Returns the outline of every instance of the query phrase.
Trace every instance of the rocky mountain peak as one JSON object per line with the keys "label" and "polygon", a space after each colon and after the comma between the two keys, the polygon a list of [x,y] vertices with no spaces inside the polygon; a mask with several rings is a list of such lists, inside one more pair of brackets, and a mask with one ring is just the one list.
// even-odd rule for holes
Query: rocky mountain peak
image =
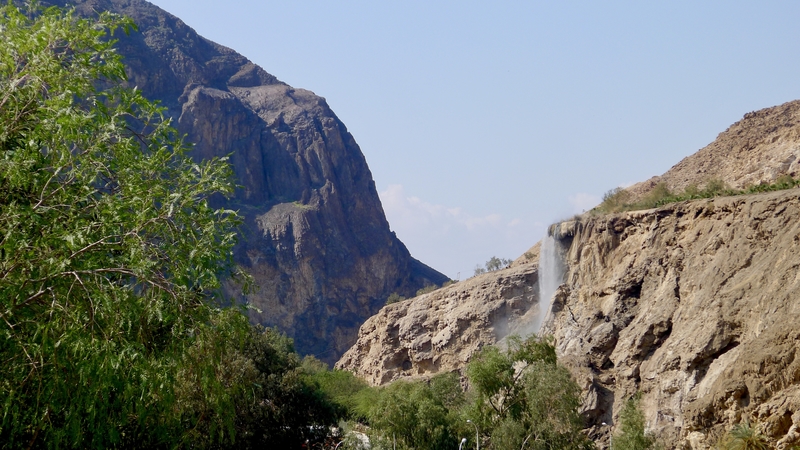
{"label": "rocky mountain peak", "polygon": [[193,157],[202,158],[229,156],[241,187],[227,205],[243,214],[245,221],[235,259],[255,277],[255,291],[242,300],[258,308],[251,311],[251,321],[279,328],[294,338],[299,353],[313,354],[332,364],[354,343],[359,325],[381,307],[392,292],[408,295],[427,285],[445,283],[447,277],[416,260],[389,229],[370,170],[357,142],[323,99],[308,90],[292,88],[233,50],[203,38],[181,20],[144,0],[51,0],[51,4],[74,7],[79,14],[90,15],[106,10],[130,16],[140,29],[129,36],[120,36],[118,46],[128,68],[128,84],[139,87],[148,98],[159,100],[180,131],[194,144]]}

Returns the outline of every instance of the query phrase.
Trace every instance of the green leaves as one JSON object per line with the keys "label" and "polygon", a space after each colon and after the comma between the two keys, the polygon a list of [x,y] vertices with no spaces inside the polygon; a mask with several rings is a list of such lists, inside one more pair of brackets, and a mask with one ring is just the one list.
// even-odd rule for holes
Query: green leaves
{"label": "green leaves", "polygon": [[613,450],[645,450],[658,448],[654,437],[645,431],[645,419],[640,407],[641,394],[639,393],[627,400],[619,415],[619,433],[613,436],[612,447]]}
{"label": "green leaves", "polygon": [[[134,91],[119,86],[126,73],[111,37],[118,28],[127,32],[135,28],[129,19],[103,12],[91,21],[54,8],[22,12],[10,4],[0,7],[0,360],[4,364],[0,377],[0,440],[11,446],[97,447],[165,445],[181,441],[186,420],[196,411],[181,409],[172,388],[188,363],[197,365],[191,370],[204,371],[223,356],[192,360],[186,356],[210,327],[227,330],[223,337],[246,336],[251,330],[241,313],[221,311],[214,304],[221,296],[221,278],[236,271],[231,258],[239,217],[235,212],[211,207],[210,198],[233,192],[232,171],[221,159],[196,162],[187,156],[189,148],[163,118],[161,109]],[[210,382],[203,384],[199,395],[211,404],[235,394],[236,386]],[[221,428],[218,439],[230,439],[234,419],[219,408],[210,408]]]}
{"label": "green leaves", "polygon": [[505,352],[496,347],[487,347],[468,365],[468,373],[470,382],[477,393],[472,408],[467,414],[489,438],[490,448],[507,449],[568,449],[591,448],[591,444],[581,432],[583,425],[578,409],[580,405],[580,390],[567,370],[557,364],[555,349],[551,339],[534,335],[524,340],[514,336],[510,338]]}

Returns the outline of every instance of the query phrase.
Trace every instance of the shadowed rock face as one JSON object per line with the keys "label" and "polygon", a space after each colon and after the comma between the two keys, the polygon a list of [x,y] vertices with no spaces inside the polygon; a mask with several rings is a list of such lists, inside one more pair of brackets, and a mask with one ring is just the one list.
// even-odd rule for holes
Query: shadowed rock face
{"label": "shadowed rock face", "polygon": [[234,51],[202,38],[180,20],[143,0],[53,0],[52,4],[75,6],[80,15],[107,10],[133,17],[140,31],[121,37],[118,45],[128,67],[128,84],[140,88],[148,98],[160,100],[180,132],[196,145],[193,155],[197,158],[229,156],[241,186],[227,206],[240,211],[245,217],[241,243],[236,250],[236,260],[254,276],[257,290],[245,299],[261,311],[251,313],[252,321],[279,328],[295,339],[297,350],[332,363],[354,343],[359,325],[377,311],[392,291],[408,296],[425,285],[443,283],[448,278],[414,259],[389,228],[368,165],[355,140],[321,97],[311,92],[286,85]]}

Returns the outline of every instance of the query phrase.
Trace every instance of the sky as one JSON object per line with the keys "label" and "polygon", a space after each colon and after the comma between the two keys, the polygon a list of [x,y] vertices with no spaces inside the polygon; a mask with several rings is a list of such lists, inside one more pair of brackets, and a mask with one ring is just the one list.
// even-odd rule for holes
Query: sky
{"label": "sky", "polygon": [[800,19],[800,1],[681,1],[659,2],[412,0],[402,2],[295,0],[153,0],[155,4],[177,16],[203,36],[235,50],[291,86],[306,89],[322,96],[355,137],[370,166],[390,226],[416,258],[454,279],[465,279],[492,256],[515,259],[543,237],[548,225],[594,207],[608,190],[656,176],[706,145],[746,113],[800,98],[800,40],[796,29]]}

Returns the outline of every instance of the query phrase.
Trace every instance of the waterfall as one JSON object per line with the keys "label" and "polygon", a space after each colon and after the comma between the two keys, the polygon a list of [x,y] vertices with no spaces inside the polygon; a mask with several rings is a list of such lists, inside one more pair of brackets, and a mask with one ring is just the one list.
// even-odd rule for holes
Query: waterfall
{"label": "waterfall", "polygon": [[538,274],[539,294],[539,313],[536,317],[533,328],[534,332],[538,332],[549,311],[553,295],[562,283],[565,271],[565,268],[557,249],[558,244],[552,235],[549,232],[542,242],[540,253]]}

